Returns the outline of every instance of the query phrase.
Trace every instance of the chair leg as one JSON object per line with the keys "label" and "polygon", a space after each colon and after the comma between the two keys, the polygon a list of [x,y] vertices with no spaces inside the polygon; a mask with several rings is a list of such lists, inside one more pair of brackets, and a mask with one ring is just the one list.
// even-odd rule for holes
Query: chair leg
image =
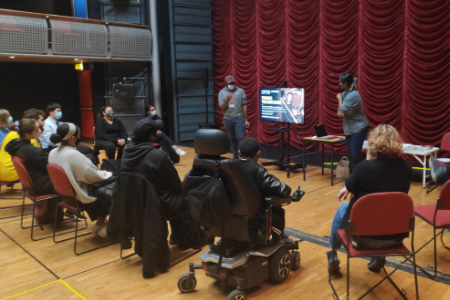
{"label": "chair leg", "polygon": [[413,258],[413,263],[414,275],[415,285],[416,295],[416,299],[419,300],[419,294],[418,287],[417,274],[416,261],[415,257],[414,248],[412,248]]}
{"label": "chair leg", "polygon": [[386,277],[398,292],[402,297],[403,299],[408,300],[406,297],[404,292],[399,289],[399,287],[395,284],[393,280],[391,279],[390,274],[388,274],[384,266],[383,265],[383,270],[386,276]]}
{"label": "chair leg", "polygon": [[450,247],[446,246],[443,240],[443,234],[445,229],[442,229],[441,234],[441,242],[444,247],[448,250],[450,250]]}
{"label": "chair leg", "polygon": [[350,258],[348,252],[347,255],[347,300],[349,300],[349,293],[350,277]]}
{"label": "chair leg", "polygon": [[437,228],[433,227],[434,235],[434,277],[437,277],[437,254],[436,237],[436,229]]}
{"label": "chair leg", "polygon": [[[24,227],[23,224],[23,218],[25,214],[24,215],[25,203],[25,194],[23,197],[22,209],[21,216],[21,228],[23,229],[27,229],[31,227],[32,226]],[[30,214],[33,218],[34,216],[34,203],[33,206],[33,210],[31,214]]]}

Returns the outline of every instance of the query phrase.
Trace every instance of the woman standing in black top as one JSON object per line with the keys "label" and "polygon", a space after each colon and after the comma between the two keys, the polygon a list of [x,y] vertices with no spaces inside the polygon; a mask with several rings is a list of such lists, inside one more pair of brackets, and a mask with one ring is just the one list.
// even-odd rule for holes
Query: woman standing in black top
{"label": "woman standing in black top", "polygon": [[[339,261],[335,253],[335,260],[333,260],[333,244],[337,250],[340,246],[339,240],[334,240],[334,234],[337,230],[346,228],[350,215],[353,206],[356,201],[367,194],[385,192],[398,192],[409,193],[410,185],[412,174],[412,166],[401,158],[402,152],[402,140],[399,134],[395,128],[386,124],[381,124],[371,132],[368,142],[368,149],[367,160],[360,162],[346,180],[343,188],[338,195],[338,200],[341,201],[346,199],[349,193],[354,194],[349,203],[345,202],[341,204],[336,213],[332,225],[330,239],[329,250],[327,253],[329,263],[328,268],[330,274],[339,270]],[[409,234],[401,234],[393,236],[381,236],[361,237],[361,246],[367,248],[384,248],[401,244],[403,240]],[[384,257],[380,257],[371,261],[368,266],[369,270],[377,272],[381,269],[385,262]]]}
{"label": "woman standing in black top", "polygon": [[98,150],[104,149],[109,160],[110,159],[115,159],[115,153],[116,147],[119,148],[117,159],[121,158],[122,154],[122,150],[127,142],[128,135],[125,127],[121,121],[117,118],[114,118],[114,112],[111,106],[103,106],[100,111],[98,115],[98,119],[95,126],[95,148]]}

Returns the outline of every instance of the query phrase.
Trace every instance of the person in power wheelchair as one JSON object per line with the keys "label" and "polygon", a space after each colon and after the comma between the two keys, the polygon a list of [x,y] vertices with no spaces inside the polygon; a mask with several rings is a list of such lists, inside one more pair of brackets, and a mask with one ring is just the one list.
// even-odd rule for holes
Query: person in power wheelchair
{"label": "person in power wheelchair", "polygon": [[[236,159],[228,159],[220,156],[227,153],[230,148],[230,143],[226,132],[214,129],[199,129],[196,134],[194,141],[194,147],[197,155],[194,160],[193,167],[186,175],[183,184],[183,190],[188,200],[193,216],[202,227],[209,231],[210,235],[222,238],[218,246],[203,253],[200,257],[202,265],[189,264],[189,273],[181,275],[177,284],[180,291],[185,293],[194,291],[196,286],[195,269],[204,269],[207,276],[211,277],[220,282],[221,287],[231,286],[237,288],[227,296],[229,300],[246,300],[245,290],[253,287],[269,279],[276,283],[281,283],[287,278],[291,270],[299,269],[300,262],[300,254],[296,251],[299,243],[279,234],[277,238],[271,238],[272,230],[271,224],[272,208],[290,204],[292,201],[297,202],[303,197],[304,191],[297,190],[292,197],[287,192],[281,196],[268,196],[261,200],[261,193],[251,176],[247,173],[241,161]],[[265,207],[262,215],[259,211],[261,206]]]}

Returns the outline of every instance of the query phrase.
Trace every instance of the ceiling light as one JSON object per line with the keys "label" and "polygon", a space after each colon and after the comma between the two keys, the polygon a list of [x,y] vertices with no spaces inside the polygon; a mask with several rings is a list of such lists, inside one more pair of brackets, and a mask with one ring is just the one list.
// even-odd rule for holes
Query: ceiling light
{"label": "ceiling light", "polygon": [[14,56],[10,56],[10,59],[14,59],[16,57]]}
{"label": "ceiling light", "polygon": [[78,61],[78,59],[73,59],[76,61]]}

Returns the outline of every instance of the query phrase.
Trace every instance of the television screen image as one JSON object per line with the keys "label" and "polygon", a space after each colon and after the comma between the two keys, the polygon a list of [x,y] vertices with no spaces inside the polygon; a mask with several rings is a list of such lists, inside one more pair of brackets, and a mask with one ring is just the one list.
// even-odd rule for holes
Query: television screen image
{"label": "television screen image", "polygon": [[304,124],[304,88],[268,88],[262,87],[260,90],[260,120],[266,121],[283,122],[295,124]]}

